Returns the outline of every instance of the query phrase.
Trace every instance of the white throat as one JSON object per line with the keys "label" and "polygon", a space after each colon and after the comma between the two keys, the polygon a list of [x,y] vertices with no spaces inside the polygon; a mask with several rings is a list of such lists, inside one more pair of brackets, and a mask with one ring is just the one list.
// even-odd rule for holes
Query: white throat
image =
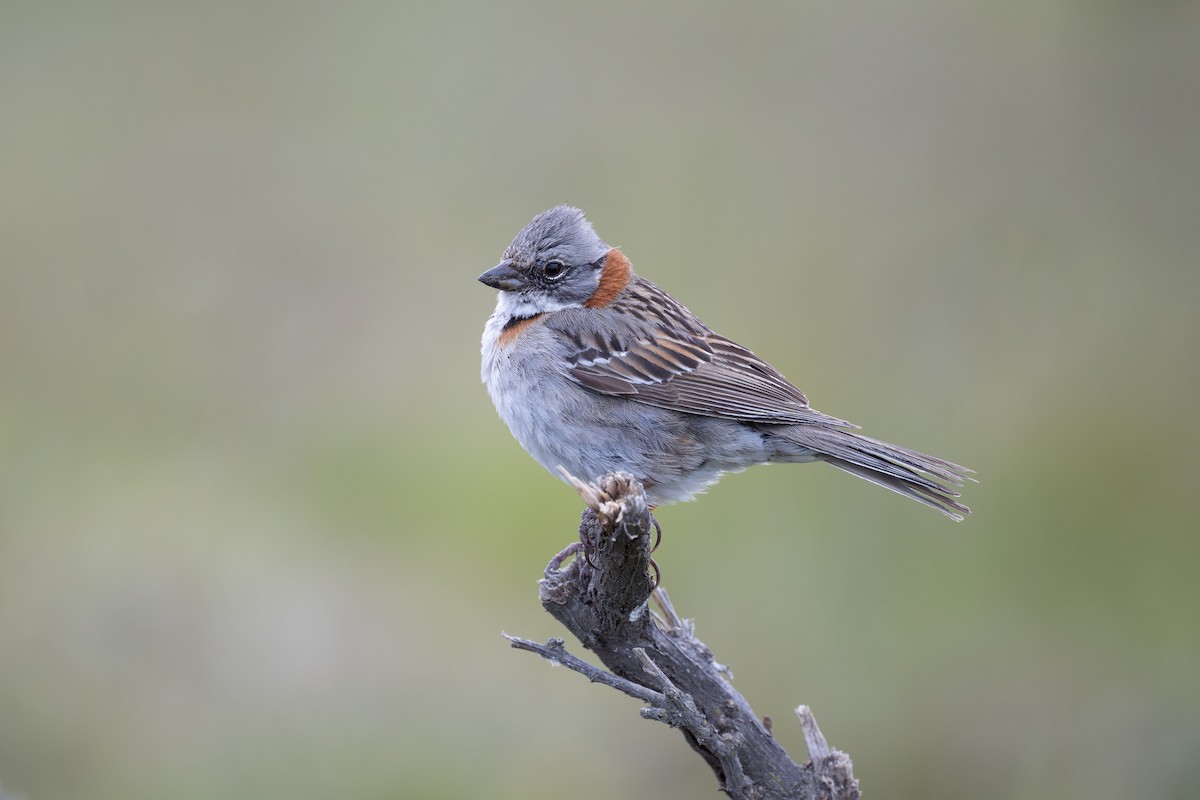
{"label": "white throat", "polygon": [[500,291],[495,312],[493,316],[502,319],[531,317],[541,313],[547,313],[565,309],[581,307],[579,303],[557,301],[543,294],[532,297],[524,294]]}

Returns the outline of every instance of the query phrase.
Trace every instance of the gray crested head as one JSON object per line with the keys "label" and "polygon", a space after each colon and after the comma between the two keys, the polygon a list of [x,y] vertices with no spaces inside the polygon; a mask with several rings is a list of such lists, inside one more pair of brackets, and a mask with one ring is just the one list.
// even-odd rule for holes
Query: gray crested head
{"label": "gray crested head", "polygon": [[519,232],[505,251],[503,259],[499,264],[479,277],[480,281],[503,292],[519,296],[519,303],[515,297],[512,305],[521,309],[520,313],[541,312],[581,305],[596,292],[605,260],[611,248],[599,238],[580,209],[560,204],[538,215]]}
{"label": "gray crested head", "polygon": [[504,257],[512,259],[515,265],[522,266],[530,265],[539,259],[546,260],[558,259],[568,266],[577,266],[587,264],[603,259],[610,248],[597,236],[582,210],[568,205],[559,205],[537,215],[519,232],[504,253]]}

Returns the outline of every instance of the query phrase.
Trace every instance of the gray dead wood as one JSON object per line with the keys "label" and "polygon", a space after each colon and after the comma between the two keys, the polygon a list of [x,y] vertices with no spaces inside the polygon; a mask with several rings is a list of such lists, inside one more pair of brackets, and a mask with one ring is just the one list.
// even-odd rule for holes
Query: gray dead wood
{"label": "gray dead wood", "polygon": [[[706,760],[728,797],[750,800],[857,800],[860,795],[848,755],[829,747],[806,706],[797,709],[811,759],[803,764],[794,763],[742,696],[732,686],[710,650],[694,636],[694,625],[677,617],[663,589],[654,590],[649,549],[651,522],[643,487],[630,475],[620,473],[605,475],[593,485],[571,480],[587,503],[580,527],[580,540],[552,558],[539,585],[542,606],[597,656],[610,672],[596,668],[568,653],[561,638],[543,644],[507,635],[513,647],[530,651],[647,703],[641,715],[680,729],[689,745]],[[647,603],[653,591],[661,608],[661,615],[651,612]],[[589,557],[582,556],[585,542]]]}

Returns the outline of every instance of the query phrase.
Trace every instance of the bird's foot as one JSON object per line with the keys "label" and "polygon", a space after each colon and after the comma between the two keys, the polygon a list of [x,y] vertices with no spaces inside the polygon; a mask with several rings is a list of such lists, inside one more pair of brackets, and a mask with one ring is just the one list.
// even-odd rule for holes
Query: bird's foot
{"label": "bird's foot", "polygon": [[656,533],[654,542],[650,549],[650,553],[655,552],[661,543],[662,537],[662,532],[661,525],[654,516],[653,513],[655,506],[649,506],[649,515],[650,521],[654,527]]}

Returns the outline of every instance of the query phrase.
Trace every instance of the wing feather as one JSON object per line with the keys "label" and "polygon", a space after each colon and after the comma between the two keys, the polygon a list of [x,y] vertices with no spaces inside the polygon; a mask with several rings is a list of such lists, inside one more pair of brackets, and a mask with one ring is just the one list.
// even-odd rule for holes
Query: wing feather
{"label": "wing feather", "polygon": [[857,427],[810,408],[803,392],[748,349],[712,331],[672,298],[647,280],[636,276],[628,291],[605,308],[564,310],[555,314],[549,323],[568,344],[567,374],[585,388],[603,395],[622,397],[651,405],[687,413],[745,421],[784,424],[814,424],[826,427]]}

